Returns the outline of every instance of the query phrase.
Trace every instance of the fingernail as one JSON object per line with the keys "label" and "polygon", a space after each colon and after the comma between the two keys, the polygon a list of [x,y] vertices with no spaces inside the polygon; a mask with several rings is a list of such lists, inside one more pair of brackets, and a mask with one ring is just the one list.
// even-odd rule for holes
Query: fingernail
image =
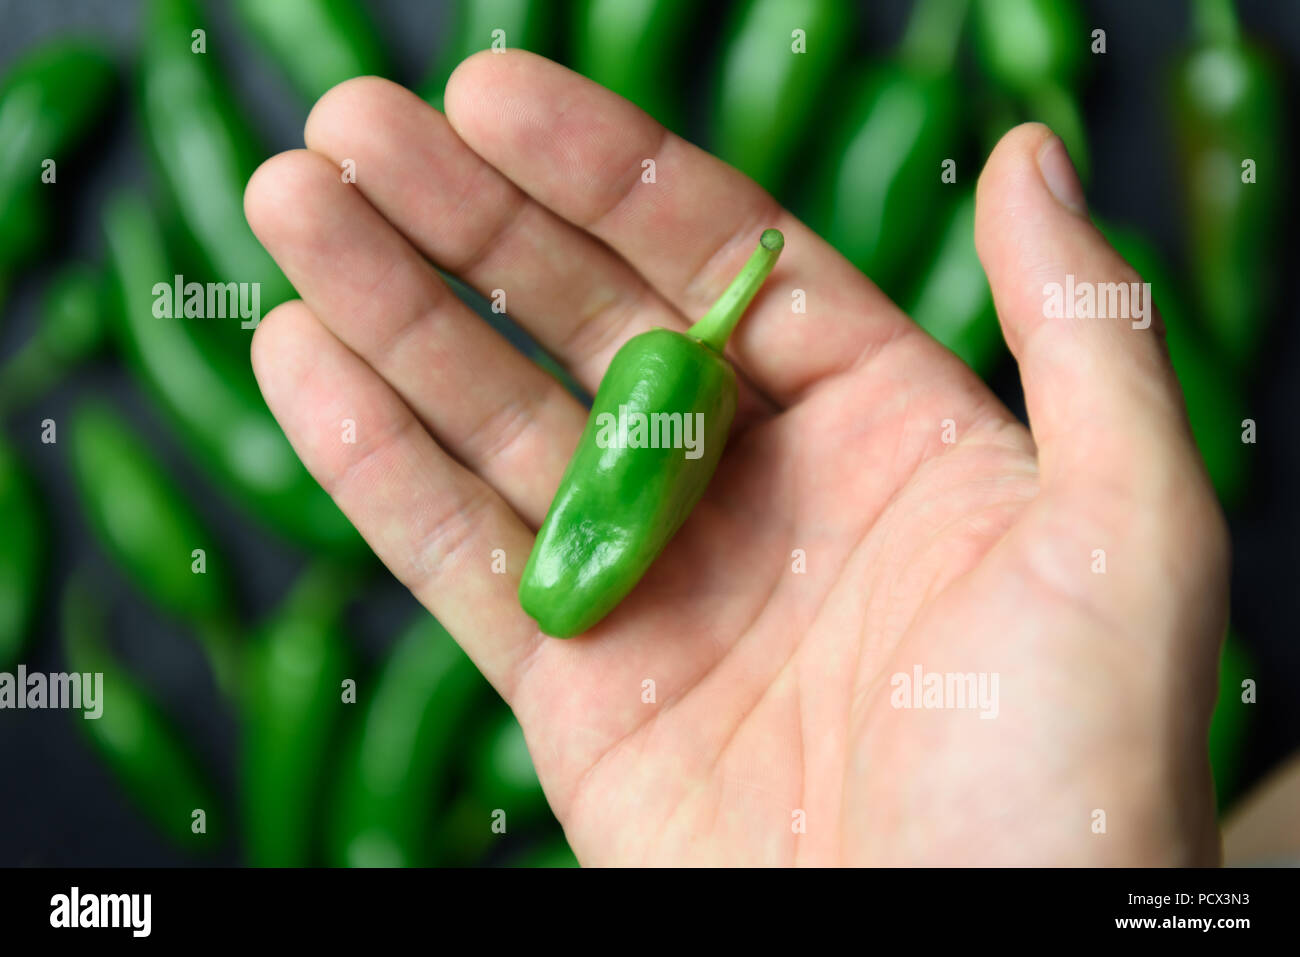
{"label": "fingernail", "polygon": [[1061,204],[1076,213],[1086,215],[1086,201],[1080,181],[1065,146],[1059,137],[1053,136],[1040,149],[1037,159],[1041,174],[1050,191]]}

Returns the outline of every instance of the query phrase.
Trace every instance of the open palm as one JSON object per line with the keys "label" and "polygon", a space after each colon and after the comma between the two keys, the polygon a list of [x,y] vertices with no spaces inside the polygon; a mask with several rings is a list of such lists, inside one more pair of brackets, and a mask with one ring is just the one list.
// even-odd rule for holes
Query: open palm
{"label": "open palm", "polygon": [[[860,273],[741,174],[665,131],[629,103],[544,59],[516,51],[472,57],[451,77],[443,116],[398,86],[368,77],[335,87],[310,114],[305,149],[271,158],[249,182],[249,221],[304,298],[266,316],[254,339],[253,362],[266,399],[305,462],[393,572],[442,620],[518,714],[550,802],[582,863],[1214,863],[1218,853],[1205,742],[1226,605],[1226,532],[1195,452],[1158,332],[1118,320],[1044,319],[1042,285],[1066,277],[1113,282],[1137,278],[1087,221],[1060,143],[1041,125],[1013,129],[990,158],[978,187],[977,241],[1008,341],[1022,368],[1032,436],[962,363],[918,329]],[[707,495],[637,589],[593,631],[567,642],[542,637],[515,598],[520,571],[587,416],[581,405],[458,302],[429,261],[493,296],[591,390],[621,343],[653,325],[683,330],[717,297],[768,225],[786,233],[785,254],[733,337],[729,352],[743,380],[737,424]],[[971,675],[995,696],[920,708],[899,677]],[[344,421],[356,423],[356,442],[342,441]]]}

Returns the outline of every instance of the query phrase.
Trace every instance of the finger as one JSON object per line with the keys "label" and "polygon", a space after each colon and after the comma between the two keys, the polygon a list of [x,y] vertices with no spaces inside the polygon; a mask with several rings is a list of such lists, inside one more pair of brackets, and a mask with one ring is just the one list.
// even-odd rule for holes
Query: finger
{"label": "finger", "polygon": [[[1099,479],[1132,490],[1141,482],[1152,495],[1166,492],[1172,469],[1183,478],[1200,473],[1179,390],[1161,340],[1161,323],[1137,274],[1114,250],[1087,217],[1082,191],[1061,141],[1041,124],[1025,124],[1009,132],[990,155],[977,187],[976,246],[990,282],[1005,337],[1020,366],[1031,427],[1039,450],[1043,485],[1079,483],[1095,487]],[[1092,290],[1094,318],[1088,316],[1087,290]]]}
{"label": "finger", "polygon": [[[532,534],[494,491],[441,450],[391,388],[319,322],[303,302],[293,301],[277,307],[259,324],[252,343],[253,368],[266,401],[301,459],[395,576],[453,633],[492,684],[509,700],[514,692],[518,667],[541,638],[515,598],[519,572],[532,544]],[[489,574],[495,548],[505,551],[508,574]],[[356,442],[341,441],[341,424],[347,419],[355,423]]]}
{"label": "finger", "polygon": [[572,371],[580,382],[593,392],[614,352],[627,338],[656,326],[684,331],[686,320],[650,288],[644,279],[606,246],[537,203],[466,146],[437,111],[403,87],[381,78],[361,77],[336,86],[314,106],[304,129],[307,146],[338,165],[349,159],[357,171],[356,184],[368,201],[424,255],[486,296],[503,289],[508,313]]}
{"label": "finger", "polygon": [[[704,313],[743,264],[766,226],[785,233],[785,253],[732,339],[736,361],[761,390],[787,404],[825,376],[839,372],[912,327],[892,303],[842,257],[744,175],[660,127],[648,115],[615,94],[546,59],[519,50],[472,56],[458,67],[446,86],[446,114],[453,128],[471,148],[538,201],[612,246],[690,321]],[[793,310],[801,302],[807,313]]]}
{"label": "finger", "polygon": [[461,303],[432,268],[321,155],[301,149],[272,157],[256,171],[245,192],[249,223],[316,316],[343,343],[383,376],[444,447],[493,485],[531,525],[539,525],[583,427],[587,412],[551,377],[521,354]]}

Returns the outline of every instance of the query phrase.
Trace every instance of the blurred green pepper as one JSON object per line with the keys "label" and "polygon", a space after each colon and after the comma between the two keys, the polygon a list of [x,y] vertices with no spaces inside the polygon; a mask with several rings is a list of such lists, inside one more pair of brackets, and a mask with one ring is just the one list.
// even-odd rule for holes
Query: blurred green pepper
{"label": "blurred green pepper", "polygon": [[1241,783],[1241,771],[1255,705],[1242,700],[1244,681],[1258,679],[1253,658],[1234,630],[1229,629],[1221,653],[1219,673],[1219,693],[1210,724],[1208,740],[1218,810],[1221,816],[1237,796]]}
{"label": "blurred green pepper", "polygon": [[203,350],[189,325],[223,320],[172,318],[157,318],[154,314],[156,284],[170,285],[174,271],[158,225],[148,207],[135,196],[121,194],[110,201],[104,215],[108,257],[121,307],[114,310],[113,333],[149,390],[169,414],[186,446],[212,473],[222,487],[267,524],[295,540],[335,552],[364,554],[364,543],[324,491],[304,469],[261,397],[247,365],[221,350]]}
{"label": "blurred green pepper", "polygon": [[1243,420],[1249,417],[1243,386],[1237,373],[1210,349],[1192,313],[1187,309],[1157,251],[1133,232],[1104,223],[1098,223],[1108,240],[1151,287],[1153,298],[1165,323],[1168,352],[1181,386],[1193,434],[1219,498],[1229,508],[1239,503],[1248,479],[1249,447],[1242,442]]}
{"label": "blurred green pepper", "polygon": [[307,102],[313,103],[332,87],[350,78],[365,75],[388,76],[391,72],[378,32],[362,4],[352,0],[236,0],[236,10],[247,29],[272,56]]}
{"label": "blurred green pepper", "polygon": [[427,861],[428,825],[441,789],[447,785],[447,770],[452,749],[466,730],[468,714],[491,688],[452,638],[436,620],[424,613],[399,639],[369,691],[361,695],[368,701],[359,733],[340,765],[339,792],[333,811],[330,839],[331,862],[337,866],[411,867]]}
{"label": "blurred green pepper", "polygon": [[100,542],[143,594],[168,614],[196,628],[220,687],[232,692],[237,669],[234,622],[231,610],[233,589],[219,547],[162,465],[128,423],[106,404],[88,400],[74,410],[71,425],[71,463],[81,503]]}
{"label": "blurred green pepper", "polygon": [[528,868],[576,868],[580,866],[576,856],[564,838],[560,836],[533,847],[510,861],[510,866]]}
{"label": "blurred green pepper", "polygon": [[983,378],[988,378],[1006,350],[988,281],[975,247],[975,193],[972,187],[959,200],[942,228],[928,270],[913,293],[906,310],[913,320],[942,344],[955,353]]}
{"label": "blurred green pepper", "polygon": [[948,168],[959,178],[962,172],[944,164],[955,161],[961,125],[958,107],[960,88],[951,68],[967,0],[921,0],[909,24],[898,60],[870,69],[859,84],[851,107],[838,125],[840,146],[832,154],[836,159],[825,179],[828,190],[821,200],[820,230],[837,248],[890,296],[897,296],[908,280],[907,272],[941,208],[954,194],[953,182],[942,179]]}
{"label": "blurred green pepper", "polygon": [[0,528],[4,532],[0,544],[0,670],[5,670],[18,659],[32,620],[42,576],[46,547],[40,522],[41,515],[34,485],[13,450],[0,439]]}
{"label": "blurred green pepper", "polygon": [[246,658],[241,792],[248,861],[253,866],[302,866],[309,863],[326,776],[329,746],[345,707],[343,683],[349,676],[350,655],[340,618],[354,588],[346,571],[327,565],[314,565],[304,572],[286,599],[250,643]]}
{"label": "blurred green pepper", "polygon": [[[294,295],[294,289],[252,232],[243,213],[243,191],[254,170],[266,156],[225,83],[208,60],[212,52],[193,52],[192,31],[204,29],[205,21],[193,0],[147,0],[142,33],[144,43],[140,60],[141,105],[144,128],[152,156],[187,231],[211,274],[201,280],[258,284],[261,315]],[[221,339],[238,339],[242,356],[246,359],[248,334],[237,319],[212,320]]]}
{"label": "blurred green pepper", "polygon": [[[104,610],[78,576],[67,585],[60,603],[63,651],[67,670],[85,675],[103,674],[98,705],[102,710],[98,718],[84,717],[90,711],[69,712],[132,798],[174,843],[200,853],[213,850],[225,829],[223,813],[207,776],[199,767],[168,716],[111,653],[103,635]],[[194,811],[203,810],[205,832],[196,834]]]}
{"label": "blurred green pepper", "polygon": [[1275,286],[1284,190],[1290,174],[1282,159],[1285,117],[1282,80],[1276,68],[1259,50],[1241,40],[1230,0],[1198,0],[1196,7],[1199,40],[1195,49],[1178,62],[1173,78],[1173,106],[1184,203],[1190,235],[1193,287],[1202,303],[1210,334],[1231,360],[1244,368],[1256,354],[1265,334]]}
{"label": "blurred green pepper", "polygon": [[100,116],[116,84],[116,68],[108,51],[95,42],[63,38],[41,45],[17,60],[0,81],[0,212],[0,278],[5,276],[34,253],[46,236],[48,211],[40,193],[46,160],[57,161],[87,131]]}
{"label": "blurred green pepper", "polygon": [[1029,118],[1046,123],[1063,141],[1080,176],[1086,183],[1090,165],[1082,113],[1073,89],[1092,37],[1084,28],[1082,18],[1075,0],[975,0],[975,47],[978,60],[984,71],[999,89],[1017,101]]}
{"label": "blurred green pepper", "polygon": [[62,267],[52,280],[44,295],[38,324],[30,339],[0,367],[0,417],[53,386],[68,370],[94,353],[102,343],[107,330],[104,280],[99,271],[85,264],[73,263]]}
{"label": "blurred green pepper", "polygon": [[488,49],[501,50],[519,48],[547,55],[551,47],[553,24],[556,17],[556,8],[539,0],[455,0],[444,7],[450,18],[443,32],[451,41],[440,47],[431,74],[421,88],[420,96],[442,111],[445,85],[457,65],[472,54]]}
{"label": "blurred green pepper", "polygon": [[1024,94],[1049,81],[1067,84],[1073,81],[1080,68],[1087,38],[1075,0],[976,0],[974,13],[976,49],[983,66],[995,82],[1014,93]]}
{"label": "blurred green pepper", "polygon": [[529,824],[549,814],[549,806],[531,759],[522,729],[511,711],[502,706],[471,753],[470,788],[483,806],[506,811],[509,821]]}
{"label": "blurred green pepper", "polygon": [[[480,865],[493,854],[493,846],[499,839],[525,832],[531,837],[559,827],[550,813],[548,804],[532,763],[521,728],[509,709],[497,698],[466,752],[467,766],[466,785],[449,807],[440,812],[437,851],[440,864],[453,866]],[[530,866],[511,862],[516,866]]]}
{"label": "blurred green pepper", "polygon": [[3,226],[0,230],[0,306],[7,298],[9,290],[17,276],[17,268],[30,259],[35,251],[45,246],[50,237],[49,211],[42,195],[35,189],[21,188],[2,200],[6,206],[0,213]]}
{"label": "blurred green pepper", "polygon": [[[719,80],[713,102],[711,151],[771,191],[779,190],[810,128],[816,106],[825,96],[847,52],[854,28],[851,5],[840,0],[748,0],[734,15],[719,70]],[[650,76],[647,82],[659,82],[660,76]]]}
{"label": "blurred green pepper", "polygon": [[449,804],[438,811],[434,841],[433,857],[437,865],[445,867],[482,866],[487,862],[497,834],[494,830],[494,819],[491,808],[470,791],[461,791]]}
{"label": "blurred green pepper", "polygon": [[691,0],[584,0],[577,15],[575,35],[575,70],[636,104],[665,126],[680,134],[684,131],[685,119],[683,114],[678,64],[684,47],[689,41],[687,34],[691,18],[697,10]]}

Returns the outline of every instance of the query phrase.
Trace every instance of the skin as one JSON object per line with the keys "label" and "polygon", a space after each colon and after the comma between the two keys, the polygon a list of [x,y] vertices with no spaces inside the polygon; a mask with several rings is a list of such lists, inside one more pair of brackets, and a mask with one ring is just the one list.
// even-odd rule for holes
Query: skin
{"label": "skin", "polygon": [[[978,182],[976,238],[1007,340],[1021,367],[1032,434],[959,361],[910,322],[873,284],[743,175],[669,133],[627,102],[545,59],[514,51],[468,58],[447,83],[445,117],[396,85],[366,77],[334,87],[311,112],[302,149],[267,160],[247,186],[247,217],[303,297],[268,314],[253,337],[253,363],[266,399],[301,457],[390,568],[450,630],[518,715],[549,800],[582,864],[1216,864],[1219,855],[1205,742],[1226,615],[1227,531],[1195,451],[1159,331],[1120,320],[1044,319],[1042,286],[1070,274],[1100,282],[1138,279],[1082,214],[1048,190],[1039,154],[1075,207],[1083,202],[1059,140],[1038,124],[1010,130],[989,158]],[[516,601],[517,579],[586,416],[580,405],[457,302],[427,263],[430,259],[482,290],[505,289],[510,312],[591,390],[620,343],[654,325],[684,330],[719,294],[769,225],[785,233],[785,252],[727,348],[743,381],[736,427],[708,494],[638,588],[592,632],[566,642],[542,637]],[[890,677],[920,664],[927,672],[997,672],[999,713],[892,708]],[[656,184],[640,182],[644,158],[656,159]],[[505,550],[508,573],[492,574],[493,549]],[[356,184],[341,183],[342,160],[356,161]],[[792,313],[792,290],[806,291],[807,313]],[[357,421],[357,442],[341,441],[345,418]],[[794,549],[806,554],[806,573],[792,572]]]}

